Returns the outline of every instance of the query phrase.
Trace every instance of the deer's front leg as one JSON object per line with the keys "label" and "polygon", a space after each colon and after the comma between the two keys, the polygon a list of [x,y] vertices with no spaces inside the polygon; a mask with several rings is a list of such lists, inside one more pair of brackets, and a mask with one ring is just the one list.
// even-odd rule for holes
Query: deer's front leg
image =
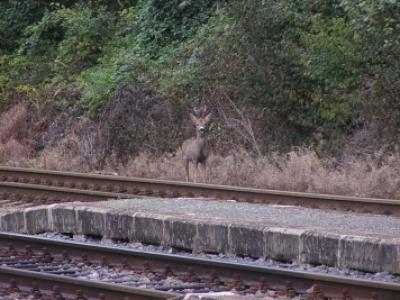
{"label": "deer's front leg", "polygon": [[201,178],[202,182],[207,183],[207,167],[206,162],[203,162],[201,165],[201,170],[200,175],[201,173]]}
{"label": "deer's front leg", "polygon": [[194,165],[194,182],[196,183],[198,180],[198,162],[196,162],[192,165]]}

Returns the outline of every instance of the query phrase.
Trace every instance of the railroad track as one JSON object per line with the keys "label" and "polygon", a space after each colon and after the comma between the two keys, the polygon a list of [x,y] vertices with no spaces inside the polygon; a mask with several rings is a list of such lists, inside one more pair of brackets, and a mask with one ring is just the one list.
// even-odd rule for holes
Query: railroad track
{"label": "railroad track", "polygon": [[259,203],[283,205],[292,205],[313,208],[328,209],[366,213],[385,214],[400,217],[400,201],[396,200],[349,197],[330,195],[268,190],[208,184],[198,184],[192,183],[116,176],[52,171],[21,168],[0,167],[0,199],[36,203],[40,204],[61,201],[95,201],[113,198],[131,198],[141,196],[176,197],[204,197],[218,199],[235,200],[241,202]]}
{"label": "railroad track", "polygon": [[32,294],[37,293],[49,295],[57,293],[67,299],[180,299],[188,292],[233,291],[238,294],[263,296],[270,295],[278,295],[289,298],[299,296],[303,299],[380,299],[400,299],[400,284],[370,281],[312,273],[307,273],[234,263],[218,262],[212,260],[149,252],[142,252],[128,249],[35,237],[17,234],[0,233],[0,296],[11,291],[24,291]]}
{"label": "railroad track", "polygon": [[[103,282],[80,279],[66,276],[54,275],[42,272],[23,270],[21,266],[15,267],[6,267],[0,266],[0,300],[20,299],[65,300],[86,300],[91,299],[106,300],[163,300],[175,298],[180,299],[181,295],[169,292],[152,291],[146,289],[134,288]],[[44,267],[49,264],[39,262]]]}

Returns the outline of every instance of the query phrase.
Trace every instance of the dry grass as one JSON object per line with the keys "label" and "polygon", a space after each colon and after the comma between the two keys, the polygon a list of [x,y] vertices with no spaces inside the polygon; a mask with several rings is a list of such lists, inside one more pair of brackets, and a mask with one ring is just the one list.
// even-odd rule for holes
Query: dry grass
{"label": "dry grass", "polygon": [[100,159],[102,149],[96,148],[95,137],[94,131],[82,125],[78,125],[71,129],[70,127],[64,138],[60,140],[56,146],[48,146],[40,153],[34,163],[36,167],[46,169],[70,171],[89,172],[97,169],[98,163]]}
{"label": "dry grass", "polygon": [[5,143],[0,143],[0,163],[5,164],[11,166],[27,166],[29,163],[29,158],[31,153],[31,149],[28,145],[20,143],[20,142],[12,138]]}
{"label": "dry grass", "polygon": [[28,130],[27,118],[28,112],[28,107],[25,103],[21,103],[14,106],[9,110],[0,114],[0,163],[12,166],[17,166],[26,165],[32,151],[29,140],[26,138]]}
{"label": "dry grass", "polygon": [[[223,157],[218,155],[213,155],[209,158],[205,181],[209,183],[254,187],[259,188],[346,195],[367,197],[392,198],[400,199],[400,155],[395,155],[388,157],[382,166],[378,167],[372,162],[351,159],[347,159],[345,163],[338,165],[334,162],[320,159],[313,150],[302,150],[301,151],[291,152],[286,155],[274,155],[270,157],[253,158],[249,154],[244,152]],[[156,158],[144,153],[132,159],[125,165],[121,165],[114,169],[108,168],[106,172],[115,171],[121,175],[177,180],[184,180],[184,171],[179,154],[174,157],[165,157]]]}
{"label": "dry grass", "polygon": [[[392,151],[393,155],[360,155],[359,152],[342,157],[339,163],[333,159],[321,159],[313,150],[305,149],[298,149],[286,154],[274,154],[267,157],[263,156],[255,158],[248,153],[244,151],[224,156],[218,155],[210,155],[208,162],[208,167],[203,181],[210,183],[283,190],[384,198],[400,199],[400,155],[398,150]],[[68,128],[64,135],[56,144],[48,145],[41,151],[37,153],[33,152],[28,116],[29,109],[26,104],[21,103],[0,115],[0,163],[13,166],[27,166],[48,169],[88,172],[99,171],[107,173],[116,173],[129,176],[178,180],[184,180],[184,171],[180,153],[173,156],[169,154],[157,157],[145,152],[129,159],[123,165],[116,154],[106,155],[109,143],[99,141],[96,134],[97,128],[78,124]]]}
{"label": "dry grass", "polygon": [[9,110],[2,113],[0,117],[0,141],[3,143],[11,139],[12,138],[16,138],[21,139],[25,134],[27,130],[27,121],[28,109],[27,104],[23,103],[14,106]]}
{"label": "dry grass", "polygon": [[[204,182],[211,183],[281,190],[334,194],[370,197],[400,199],[400,154],[388,156],[381,166],[377,166],[374,162],[360,159],[348,158],[341,164],[328,160],[320,159],[314,151],[308,150],[301,150],[282,155],[275,154],[270,157],[261,157],[255,158],[245,152],[227,156],[211,155],[208,161]],[[77,135],[71,135],[65,143],[61,143],[56,147],[43,150],[36,160],[28,160],[29,154],[26,147],[13,139],[9,140],[6,144],[1,144],[0,155],[2,162],[8,165],[28,165],[48,169],[88,172],[99,171],[92,167],[97,164],[91,160],[91,156],[83,153],[89,149],[90,143],[78,139]],[[176,156],[167,155],[155,157],[147,153],[143,153],[128,160],[127,164],[119,164],[115,158],[109,158],[106,167],[100,172],[109,173],[115,173],[128,176],[154,178],[173,180],[184,180],[184,170],[179,152]]]}

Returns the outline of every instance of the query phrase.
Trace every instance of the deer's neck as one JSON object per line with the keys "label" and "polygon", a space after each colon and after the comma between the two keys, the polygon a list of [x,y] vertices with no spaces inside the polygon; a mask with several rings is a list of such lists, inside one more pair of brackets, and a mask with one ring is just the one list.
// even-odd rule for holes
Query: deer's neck
{"label": "deer's neck", "polygon": [[201,144],[205,142],[206,141],[206,137],[202,136],[199,135],[201,134],[197,134],[196,137],[196,141]]}

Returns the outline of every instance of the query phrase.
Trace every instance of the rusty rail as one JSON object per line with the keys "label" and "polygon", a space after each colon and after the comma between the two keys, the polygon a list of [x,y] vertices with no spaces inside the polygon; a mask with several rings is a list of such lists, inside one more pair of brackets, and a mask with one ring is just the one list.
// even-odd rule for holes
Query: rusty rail
{"label": "rusty rail", "polygon": [[[67,195],[73,200],[87,201],[109,198],[122,198],[137,197],[137,195],[151,195],[165,197],[203,197],[238,201],[243,202],[301,206],[311,208],[329,209],[365,213],[371,213],[400,216],[400,201],[396,200],[350,197],[331,195],[281,191],[208,184],[200,184],[184,182],[104,175],[53,171],[7,167],[0,167],[0,197],[2,191],[23,198],[31,199],[30,194],[34,194],[36,198],[44,197],[51,197],[58,192],[59,198],[66,199]],[[29,194],[21,192],[24,188],[30,189]]]}
{"label": "rusty rail", "polygon": [[70,188],[48,185],[44,185],[16,182],[0,182],[0,199],[10,199],[16,201],[24,201],[35,202],[39,204],[59,202],[63,201],[67,202],[72,201],[83,201],[87,202],[92,201],[97,201],[111,199],[119,199],[139,196],[135,194],[112,192],[84,189]]}
{"label": "rusty rail", "polygon": [[[400,284],[363,280],[331,275],[293,271],[259,266],[223,262],[177,255],[148,252],[140,252],[135,250],[75,242],[48,239],[17,234],[0,233],[0,248],[3,255],[15,257],[19,253],[39,253],[43,256],[53,258],[62,255],[89,264],[100,264],[112,267],[120,266],[142,271],[156,277],[160,274],[179,274],[187,279],[191,284],[208,285],[210,289],[217,288],[234,289],[240,293],[249,294],[268,289],[281,292],[284,296],[295,295],[316,296],[308,299],[319,299],[317,295],[335,299],[400,299]],[[91,284],[97,284],[96,281],[84,281],[82,288],[86,294],[90,292]],[[161,293],[157,296],[164,299],[173,297],[174,293],[165,294]],[[113,287],[120,292],[126,292],[126,287]],[[60,276],[54,278],[60,284],[71,279],[56,279]],[[141,291],[147,296],[150,290]],[[70,292],[75,290],[70,287],[66,289]],[[0,274],[5,271],[0,268]],[[0,281],[5,276],[0,275]],[[14,272],[11,276],[18,276]],[[86,285],[90,289],[86,292]],[[108,290],[101,290],[102,294]]]}
{"label": "rusty rail", "polygon": [[[30,271],[0,266],[0,282],[3,289],[2,294],[22,294],[17,299],[69,299],[80,300],[84,299],[131,300],[163,300],[177,298],[181,295],[175,293],[128,287],[120,285],[101,282],[82,279],[78,279],[70,277]],[[44,298],[40,297],[34,298],[29,298],[26,296],[34,297],[37,293],[50,296],[52,298]]]}

